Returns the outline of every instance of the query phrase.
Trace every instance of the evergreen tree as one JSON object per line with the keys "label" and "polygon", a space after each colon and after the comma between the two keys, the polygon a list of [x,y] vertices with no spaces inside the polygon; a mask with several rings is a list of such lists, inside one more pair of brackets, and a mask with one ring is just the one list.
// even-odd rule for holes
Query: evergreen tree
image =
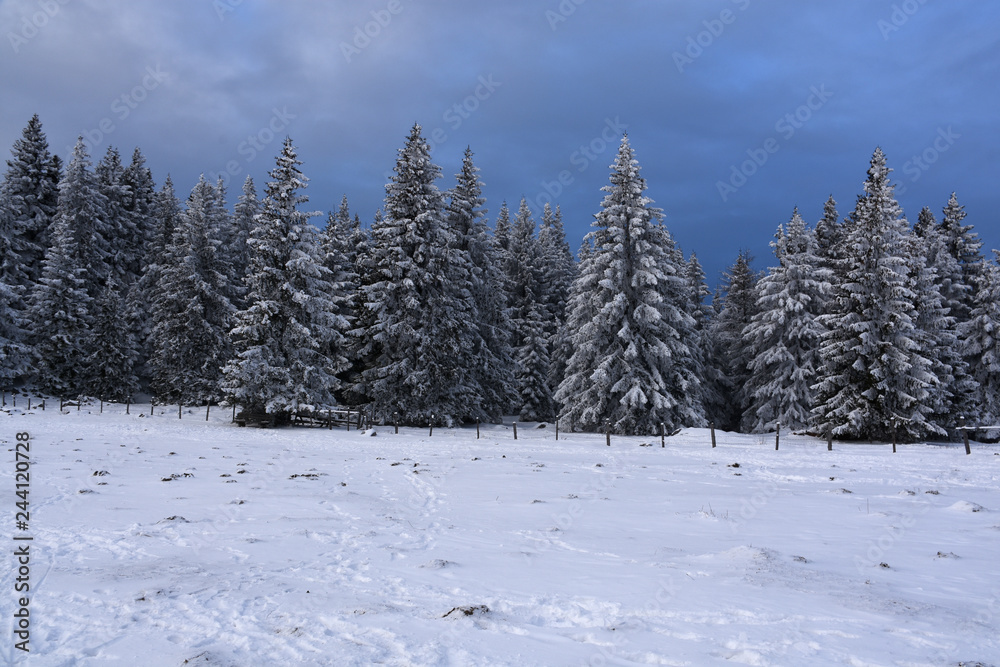
{"label": "evergreen tree", "polygon": [[121,285],[130,285],[136,277],[131,274],[131,267],[138,266],[141,261],[141,241],[138,250],[134,245],[139,236],[139,231],[135,219],[127,208],[132,196],[131,190],[124,182],[125,169],[121,162],[119,153],[115,147],[109,147],[105,155],[94,170],[105,202],[100,241],[107,256],[106,261],[108,265],[105,277]]}
{"label": "evergreen tree", "polygon": [[[4,276],[0,276],[0,385],[5,388],[9,387],[27,371],[29,363],[29,349],[24,343],[27,336],[23,328],[22,313],[16,308],[21,299],[22,286],[5,283]],[[0,252],[5,258],[10,255],[9,231],[5,228],[5,220],[0,217]]]}
{"label": "evergreen tree", "polygon": [[134,236],[127,240],[124,253],[126,258],[125,271],[131,284],[124,286],[126,290],[141,278],[146,261],[146,257],[155,229],[154,209],[156,194],[155,186],[151,172],[146,166],[146,160],[139,148],[135,148],[130,163],[124,170],[121,180],[122,185],[126,187],[128,194],[124,202],[124,210],[131,219],[130,227],[136,230]]}
{"label": "evergreen tree", "polygon": [[255,224],[255,218],[259,211],[260,205],[253,179],[248,174],[234,208],[234,214],[232,218],[232,240],[230,258],[232,264],[234,293],[233,304],[237,309],[245,309],[246,277],[250,262],[250,249],[248,243],[251,232]]}
{"label": "evergreen tree", "polygon": [[945,427],[956,427],[958,415],[970,412],[979,386],[969,374],[968,362],[962,357],[957,333],[958,321],[952,312],[964,312],[971,289],[964,285],[961,266],[949,250],[947,240],[930,209],[925,207],[920,213],[912,235],[908,240],[911,287],[916,296],[917,317],[915,324],[919,334],[921,348],[931,365],[931,371],[937,379],[936,385],[929,388],[930,394],[927,402],[932,408],[931,418],[939,425]]}
{"label": "evergreen tree", "polygon": [[89,332],[93,319],[93,304],[107,276],[106,253],[102,241],[106,199],[100,187],[81,136],[74,149],[73,156],[60,183],[58,204],[51,230],[51,244],[46,252],[41,278],[33,291],[28,315],[37,359],[36,369],[38,388],[60,396],[73,396],[84,390],[89,371],[83,364],[92,351]]}
{"label": "evergreen tree", "polygon": [[231,269],[224,247],[226,230],[217,214],[217,190],[202,176],[193,189],[164,254],[152,311],[151,354],[152,377],[151,388],[158,400],[166,402],[198,403],[218,400],[221,396],[219,386],[223,366],[231,356],[229,333],[234,309],[229,299]]}
{"label": "evergreen tree", "polygon": [[[843,228],[839,221],[839,215],[836,208],[836,202],[831,194],[824,206],[824,215],[817,223],[815,228],[816,254],[828,262],[839,258],[839,248],[843,238]],[[830,265],[826,267],[833,269]]]}
{"label": "evergreen tree", "polygon": [[945,292],[947,303],[952,315],[960,325],[969,319],[975,296],[974,292],[984,260],[981,253],[982,245],[972,225],[963,225],[966,215],[963,206],[959,204],[954,191],[943,211],[943,218],[939,226],[939,230],[947,250],[958,263],[959,269],[958,274],[942,277],[945,283],[950,283]]}
{"label": "evergreen tree", "polygon": [[[715,380],[708,395],[712,397],[706,406],[706,410],[718,427],[727,430],[739,430],[742,415],[749,404],[746,386],[750,376],[749,364],[752,358],[743,336],[743,331],[751,322],[757,311],[757,283],[760,276],[751,268],[752,258],[748,251],[741,251],[732,267],[723,274],[723,283],[713,300],[713,307],[718,308],[710,327],[710,333],[717,355],[709,362],[715,367],[712,375]],[[721,403],[717,402],[717,397],[722,397]]]}
{"label": "evergreen tree", "polygon": [[675,301],[677,294],[686,294],[685,278],[675,264],[672,239],[660,222],[662,214],[645,194],[646,184],[626,135],[614,162],[602,207],[588,236],[593,249],[583,261],[570,298],[573,308],[568,323],[575,328],[574,351],[556,398],[563,406],[561,417],[589,430],[601,428],[606,420],[617,433],[657,433],[662,423],[669,427],[702,422],[703,416],[696,412],[690,398],[700,393],[698,378],[691,372],[690,350],[675,326],[694,327],[693,318]]}
{"label": "evergreen tree", "polygon": [[911,288],[906,246],[909,227],[895,198],[884,153],[876,148],[861,196],[845,230],[846,282],[835,286],[836,310],[821,319],[826,329],[821,350],[823,365],[821,380],[814,388],[816,395],[815,424],[821,432],[847,438],[887,438],[894,423],[903,439],[918,439],[931,432],[944,433],[927,421],[932,408],[926,402],[937,381],[923,352],[916,324],[917,296]]}
{"label": "evergreen tree", "polygon": [[485,419],[482,390],[472,369],[477,326],[471,292],[471,267],[466,256],[456,250],[454,237],[445,222],[444,198],[436,184],[441,169],[431,161],[430,150],[419,125],[414,125],[397,159],[392,180],[386,186],[384,219],[372,229],[375,282],[364,287],[366,302],[372,311],[372,324],[367,336],[378,349],[374,366],[363,371],[363,392],[370,396],[377,416],[390,420],[397,411],[404,422],[426,424],[432,420],[446,424],[469,419]]}
{"label": "evergreen tree", "polygon": [[300,192],[308,182],[299,169],[300,162],[290,139],[286,138],[274,169],[248,242],[250,249],[250,269],[247,274],[247,308],[236,313],[236,325],[232,332],[236,355],[225,368],[223,385],[228,399],[244,407],[251,414],[267,413],[283,421],[292,413],[325,409],[335,404],[334,392],[340,386],[336,377],[348,364],[343,354],[348,323],[336,313],[331,274],[325,266],[316,230],[307,220],[315,214],[299,211],[298,207],[309,200]]}
{"label": "evergreen tree", "polygon": [[7,169],[0,187],[0,228],[6,236],[6,245],[0,258],[0,283],[21,289],[9,296],[9,307],[18,312],[26,308],[22,300],[40,277],[44,255],[49,243],[49,228],[55,214],[58,196],[58,184],[61,176],[58,158],[51,155],[38,116],[34,115],[11,150],[12,158],[7,161]]}
{"label": "evergreen tree", "polygon": [[699,399],[706,413],[713,415],[719,413],[718,406],[724,405],[724,398],[719,389],[726,385],[720,370],[713,362],[719,354],[711,334],[711,325],[715,310],[705,300],[712,293],[708,288],[704,271],[695,253],[692,252],[686,264],[685,276],[689,293],[688,312],[694,320],[691,346],[696,376],[700,378],[701,393]]}
{"label": "evergreen tree", "polygon": [[[347,198],[343,196],[337,215],[330,213],[325,230],[320,235],[320,245],[324,260],[324,266],[328,269],[331,288],[331,302],[334,308],[334,313],[349,327],[342,330],[346,333],[355,326],[359,301],[359,277],[356,272],[357,258],[357,249],[355,245],[355,224],[350,215]],[[349,359],[353,358],[350,348],[352,340],[348,337],[339,337],[333,342],[341,348],[329,351],[335,355],[339,354]],[[341,387],[348,381],[353,381],[361,369],[352,363],[338,374],[338,383]]]}
{"label": "evergreen tree", "polygon": [[831,287],[829,283],[830,271],[821,268],[821,261],[816,252],[816,238],[795,209],[786,229],[780,225],[772,246],[779,264],[758,282],[756,312],[743,333],[744,343],[752,355],[748,367],[751,373],[745,391],[749,404],[743,416],[742,430],[746,432],[764,432],[773,429],[777,422],[791,430],[804,429],[809,423],[813,400],[812,386],[822,365],[819,350],[823,331],[818,319]]}
{"label": "evergreen tree", "polygon": [[564,340],[567,333],[564,326],[569,293],[576,275],[576,264],[566,238],[560,209],[557,207],[554,214],[547,203],[544,209],[538,237],[541,259],[541,284],[543,292],[542,302],[545,308],[545,334],[548,341],[551,357],[548,378],[550,387],[557,388],[564,377],[568,357],[564,357],[558,351],[566,348]]}
{"label": "evergreen tree", "polygon": [[[1000,425],[1000,266],[993,262],[983,262],[977,282],[978,287],[969,320],[960,325],[960,336],[963,343],[962,353],[969,361],[972,374],[979,385],[977,405],[978,414],[976,421],[986,425]],[[1000,263],[1000,253],[996,260]]]}
{"label": "evergreen tree", "polygon": [[88,371],[85,387],[85,393],[108,400],[123,402],[130,399],[139,387],[139,380],[135,372],[139,351],[128,320],[121,317],[126,305],[115,280],[110,280],[96,301],[93,325],[91,351],[84,364]]}
{"label": "evergreen tree", "polygon": [[143,367],[148,360],[149,350],[153,345],[150,338],[154,305],[160,297],[161,274],[168,261],[167,252],[180,221],[182,210],[174,190],[172,179],[168,175],[161,189],[154,194],[150,212],[151,218],[149,225],[151,230],[146,250],[142,274],[134,289],[128,294],[129,311],[140,315],[135,330],[137,340],[143,352],[139,368],[141,377],[148,377],[149,370]]}
{"label": "evergreen tree", "polygon": [[515,362],[510,344],[510,326],[506,316],[507,306],[505,282],[500,265],[501,254],[489,235],[479,170],[474,164],[472,151],[467,147],[463,160],[462,169],[456,176],[456,186],[448,192],[447,225],[454,237],[456,250],[467,259],[471,268],[470,293],[474,308],[477,330],[472,371],[475,375],[482,394],[482,409],[491,421],[499,422],[508,406],[514,403],[514,374]]}
{"label": "evergreen tree", "polygon": [[549,366],[548,344],[545,334],[540,304],[535,303],[530,306],[526,318],[522,323],[524,330],[523,342],[518,350],[517,367],[517,382],[521,407],[519,417],[523,421],[548,421],[555,416],[555,407],[546,371]]}

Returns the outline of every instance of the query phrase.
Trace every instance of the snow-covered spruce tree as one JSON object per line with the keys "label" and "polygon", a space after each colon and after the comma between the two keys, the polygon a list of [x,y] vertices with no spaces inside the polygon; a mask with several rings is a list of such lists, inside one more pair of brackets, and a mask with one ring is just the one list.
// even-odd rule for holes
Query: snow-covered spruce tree
{"label": "snow-covered spruce tree", "polygon": [[237,312],[232,333],[235,356],[225,368],[223,386],[227,399],[241,405],[247,413],[272,415],[281,422],[296,412],[322,410],[335,404],[334,392],[338,389],[337,374],[347,367],[345,333],[349,324],[337,313],[331,273],[324,265],[317,230],[307,221],[314,215],[297,209],[309,200],[300,191],[306,187],[307,180],[299,169],[300,162],[290,139],[286,138],[273,170],[249,239],[250,261],[247,282],[246,308]]}
{"label": "snow-covered spruce tree", "polygon": [[562,349],[566,349],[565,338],[567,332],[564,326],[569,293],[576,276],[577,267],[565,235],[561,212],[559,208],[552,212],[551,207],[546,203],[538,236],[542,268],[541,282],[544,296],[543,302],[546,310],[545,319],[545,333],[549,342],[550,360],[548,379],[550,387],[557,388],[564,377],[568,358],[558,352]]}
{"label": "snow-covered spruce tree", "polygon": [[926,402],[932,407],[930,418],[940,426],[947,428],[958,426],[958,416],[972,412],[978,385],[969,374],[968,363],[962,356],[957,332],[958,322],[951,312],[963,309],[958,303],[967,300],[966,290],[961,284],[961,269],[957,259],[948,251],[947,242],[930,209],[925,207],[920,213],[914,232],[907,239],[910,285],[916,297],[917,317],[915,321],[921,348],[931,365],[930,369],[939,381],[929,389],[930,394]]}
{"label": "snow-covered spruce tree", "polygon": [[81,136],[74,149],[73,156],[60,183],[58,203],[53,223],[50,228],[50,245],[46,252],[41,277],[32,292],[28,317],[34,343],[36,380],[39,389],[61,396],[75,396],[84,390],[89,371],[83,363],[91,354],[90,326],[93,322],[93,302],[103,288],[108,272],[104,247],[104,209],[106,203]]}
{"label": "snow-covered spruce tree", "polygon": [[700,379],[701,394],[699,400],[707,414],[707,406],[717,406],[722,404],[724,399],[718,388],[726,385],[720,371],[713,362],[718,355],[710,330],[714,309],[705,299],[712,294],[708,287],[703,268],[693,251],[686,264],[685,275],[689,296],[688,311],[694,321],[692,336],[693,341],[690,346],[695,365],[695,373]]}
{"label": "snow-covered spruce tree", "polygon": [[499,422],[508,407],[516,402],[514,377],[515,361],[510,343],[510,323],[507,317],[507,295],[504,278],[500,264],[501,253],[490,237],[478,168],[474,165],[472,149],[466,148],[461,171],[456,176],[456,185],[448,192],[447,225],[455,240],[455,248],[468,258],[471,268],[470,292],[475,310],[475,319],[478,330],[473,371],[482,394],[482,410],[492,422]]}
{"label": "snow-covered spruce tree", "polygon": [[830,289],[830,270],[824,269],[816,251],[816,236],[807,227],[796,208],[786,228],[780,225],[772,244],[778,263],[758,283],[756,312],[743,333],[744,342],[752,355],[748,367],[751,374],[745,389],[749,404],[742,418],[742,431],[758,433],[773,430],[776,423],[793,430],[805,428],[810,422],[810,412],[814,406],[812,387],[822,363],[819,352],[823,331],[818,319]]}
{"label": "snow-covered spruce tree", "polygon": [[192,190],[165,252],[152,310],[151,353],[151,389],[159,402],[199,403],[218,400],[222,368],[231,356],[229,334],[234,309],[228,297],[231,269],[224,247],[226,230],[216,215],[217,191],[202,176]]}
{"label": "snow-covered spruce tree", "polygon": [[538,235],[538,242],[541,266],[542,304],[545,310],[545,333],[550,339],[561,326],[565,318],[565,312],[570,289],[575,278],[576,266],[565,233],[561,212],[558,208],[553,212],[549,204],[545,204]]}
{"label": "snow-covered spruce tree", "polygon": [[139,379],[135,372],[139,351],[128,319],[123,317],[124,301],[117,283],[110,279],[96,301],[93,324],[91,332],[92,342],[90,354],[83,364],[89,370],[84,390],[86,394],[106,400],[123,402],[131,398],[139,387]]}
{"label": "snow-covered spruce tree", "polygon": [[[601,278],[592,264],[594,243],[597,236],[603,234],[603,230],[599,229],[585,236],[577,252],[577,274],[569,294],[566,311],[566,320],[557,335],[552,356],[559,359],[564,367],[562,380],[557,386],[554,395],[560,414],[563,406],[558,405],[558,395],[565,383],[570,382],[572,387],[566,390],[571,393],[582,391],[590,379],[580,374],[571,377],[567,373],[568,364],[575,351],[574,342],[576,333],[593,320],[599,310],[597,286]],[[550,358],[550,369],[554,363]]]}
{"label": "snow-covered spruce tree", "polygon": [[[547,295],[548,286],[544,282],[544,262],[543,249],[535,232],[535,223],[526,201],[523,197],[510,229],[508,250],[503,256],[506,260],[505,272],[508,289],[508,311],[512,327],[511,340],[515,351],[516,363],[515,372],[519,396],[531,396],[533,402],[551,392],[548,382],[550,367],[550,356],[548,352],[550,326],[546,323],[551,316]],[[518,405],[518,413],[538,413],[538,407]],[[545,341],[545,354],[538,353],[538,339]],[[544,363],[544,368],[523,367],[527,363]],[[541,377],[546,387],[525,386],[534,383]],[[541,332],[534,331],[537,326],[541,326]]]}
{"label": "snow-covered spruce tree", "polygon": [[815,428],[841,438],[888,439],[895,423],[900,439],[916,440],[932,433],[945,434],[926,418],[933,408],[926,402],[937,381],[923,352],[917,327],[917,296],[912,289],[907,260],[907,235],[911,232],[894,195],[884,154],[879,147],[873,155],[864,191],[844,229],[845,282],[835,285],[836,310],[820,318],[826,330],[821,349],[823,368],[816,386]]}
{"label": "snow-covered spruce tree", "polygon": [[[325,266],[329,271],[329,277],[331,288],[331,303],[337,316],[347,323],[347,328],[342,330],[346,335],[342,338],[338,337],[334,344],[342,347],[331,352],[352,360],[351,340],[348,334],[355,326],[359,304],[360,282],[356,271],[357,257],[354,223],[350,215],[347,199],[345,195],[336,214],[329,214],[326,228],[320,233],[320,244]],[[361,369],[351,363],[337,375],[339,384],[342,388],[345,383],[354,379]],[[343,398],[338,391],[338,399]]]}
{"label": "snow-covered spruce tree", "polygon": [[61,176],[59,159],[49,154],[48,143],[36,114],[24,129],[20,138],[14,142],[0,189],[0,226],[8,235],[8,244],[0,260],[0,281],[8,285],[22,288],[10,305],[18,312],[26,307],[22,301],[40,277],[45,251],[49,244],[49,228],[55,214],[58,196],[58,184]]}
{"label": "snow-covered spruce tree", "polygon": [[251,231],[255,224],[255,218],[259,211],[260,204],[252,176],[248,175],[244,181],[241,192],[234,206],[234,211],[231,219],[231,239],[228,243],[233,275],[231,281],[234,289],[232,299],[234,307],[238,310],[245,308],[246,282],[246,277],[249,265],[250,253],[248,242]]}
{"label": "snow-covered spruce tree", "polygon": [[154,220],[153,210],[156,194],[155,186],[150,169],[146,165],[146,160],[139,148],[134,148],[130,164],[124,170],[121,183],[128,188],[128,195],[125,201],[125,209],[132,219],[132,224],[136,231],[135,238],[131,239],[126,252],[130,262],[125,269],[133,284],[141,278],[150,242],[154,232]]}
{"label": "snow-covered spruce tree", "polygon": [[141,263],[143,246],[136,220],[127,207],[131,199],[131,189],[124,181],[125,169],[121,162],[118,150],[110,146],[95,169],[100,189],[105,198],[104,217],[104,245],[107,256],[108,271],[106,276],[120,285],[129,286],[138,276],[131,274],[132,267],[136,267]]}
{"label": "snow-covered spruce tree", "polygon": [[[27,337],[23,327],[23,312],[16,307],[22,300],[23,287],[6,283],[4,276],[0,275],[0,387],[6,389],[26,373],[29,365],[29,349],[25,343]],[[0,257],[14,257],[10,247],[10,232],[7,219],[0,217]]]}
{"label": "snow-covered spruce tree", "polygon": [[[367,392],[367,387],[363,379],[363,371],[374,368],[380,355],[380,346],[372,337],[374,331],[375,313],[366,301],[367,290],[380,280],[374,253],[374,242],[370,232],[361,227],[359,218],[354,236],[358,250],[354,270],[358,277],[358,291],[354,294],[355,327],[348,332],[348,357],[351,361],[351,367],[345,372],[348,379],[341,392],[345,402],[350,405],[371,404],[372,398]],[[380,208],[375,213],[370,229],[376,229],[382,226],[384,218]]]}
{"label": "snow-covered spruce tree", "polygon": [[420,126],[415,124],[398,156],[391,181],[386,186],[384,219],[372,229],[375,282],[364,287],[366,303],[374,318],[367,336],[378,349],[374,365],[362,374],[365,393],[371,397],[373,409],[380,418],[390,420],[397,411],[402,422],[423,425],[431,421],[445,424],[489,417],[482,409],[482,389],[473,370],[477,326],[470,287],[472,272],[468,257],[456,249],[454,237],[445,222],[445,199],[436,184],[441,169],[431,161],[429,145],[422,136]]}
{"label": "snow-covered spruce tree", "polygon": [[545,336],[541,304],[535,303],[530,306],[526,318],[521,324],[524,330],[522,343],[517,352],[517,382],[520,406],[519,417],[522,421],[547,421],[552,419],[556,413],[552,393],[548,383],[547,370],[549,366],[548,341]]}
{"label": "snow-covered spruce tree", "polygon": [[743,331],[751,322],[757,311],[757,294],[756,287],[760,276],[751,268],[752,258],[748,251],[741,251],[733,265],[723,275],[723,281],[713,299],[713,307],[717,311],[711,322],[709,333],[716,355],[708,361],[714,368],[710,378],[714,380],[706,394],[706,416],[720,428],[734,431],[739,429],[742,416],[749,404],[749,398],[745,388],[750,376],[749,364],[752,356],[743,338]]}
{"label": "snow-covered spruce tree", "polygon": [[994,262],[983,262],[977,281],[978,287],[969,320],[960,325],[960,337],[963,346],[962,353],[969,360],[972,374],[979,385],[976,406],[977,414],[970,420],[987,425],[1000,425],[1000,265],[1000,252]]}
{"label": "snow-covered spruce tree", "polygon": [[140,278],[127,297],[127,305],[130,313],[138,313],[141,317],[136,324],[135,333],[141,352],[138,373],[144,382],[149,378],[150,370],[146,366],[153,345],[150,339],[152,323],[153,305],[159,297],[160,276],[167,261],[167,249],[171,243],[174,232],[180,223],[181,205],[176,196],[171,178],[168,175],[162,187],[154,195],[150,211],[151,220],[149,222],[150,232]]}
{"label": "snow-covered spruce tree", "polygon": [[984,259],[981,252],[982,244],[972,225],[963,225],[967,214],[958,202],[956,194],[953,192],[943,210],[943,217],[938,228],[948,252],[958,262],[959,272],[949,276],[942,276],[942,284],[947,286],[943,293],[951,315],[961,324],[969,319],[975,296],[975,289]]}
{"label": "snow-covered spruce tree", "polygon": [[536,225],[526,201],[522,198],[510,228],[505,270],[508,285],[510,314],[512,321],[512,346],[519,348],[525,335],[525,324],[531,307],[543,298],[541,251],[535,231]]}
{"label": "snow-covered spruce tree", "polygon": [[573,284],[569,325],[575,328],[573,354],[555,398],[562,404],[561,418],[587,430],[601,429],[607,420],[615,432],[631,434],[656,433],[663,422],[668,428],[701,422],[704,416],[692,412],[689,397],[699,394],[698,379],[681,360],[692,356],[675,326],[694,327],[693,318],[671,298],[673,291],[686,294],[683,275],[674,264],[671,239],[660,221],[662,214],[644,193],[646,185],[626,134],[615,158],[601,209],[588,236],[594,250],[581,262],[580,275]]}

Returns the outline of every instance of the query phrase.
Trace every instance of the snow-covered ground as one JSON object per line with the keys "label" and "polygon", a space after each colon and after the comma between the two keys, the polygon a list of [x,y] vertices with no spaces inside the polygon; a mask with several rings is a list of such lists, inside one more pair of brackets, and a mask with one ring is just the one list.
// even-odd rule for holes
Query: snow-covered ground
{"label": "snow-covered ground", "polygon": [[[122,406],[23,414],[23,402],[1,418],[3,447],[11,453],[18,430],[32,434],[31,517],[32,548],[31,665],[783,665],[1000,665],[1000,448],[978,445],[968,457],[961,446],[900,446],[836,444],[833,452],[814,439],[784,435],[778,452],[771,437],[718,434],[719,447],[712,450],[707,430],[691,429],[669,439],[613,437],[610,449],[601,435],[555,436],[553,429],[520,425],[516,442],[509,426],[454,430],[378,429],[375,436],[341,430],[236,428],[222,408],[206,423],[203,410],[161,412],[125,415]],[[24,660],[12,647],[14,494],[13,453],[6,454],[0,489],[10,499],[2,535],[3,658]]]}

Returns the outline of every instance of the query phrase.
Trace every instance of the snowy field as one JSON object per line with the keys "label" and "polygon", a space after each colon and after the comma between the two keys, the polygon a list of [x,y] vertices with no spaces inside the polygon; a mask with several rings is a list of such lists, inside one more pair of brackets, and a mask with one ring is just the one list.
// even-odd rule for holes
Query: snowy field
{"label": "snowy field", "polygon": [[773,438],[720,433],[713,451],[707,430],[685,430],[661,448],[659,438],[613,438],[609,449],[600,435],[555,436],[553,428],[501,427],[453,430],[379,429],[376,436],[340,430],[236,428],[222,408],[206,423],[203,410],[137,415],[120,407],[23,413],[23,402],[0,418],[6,455],[1,484],[8,502],[2,574],[3,658],[24,661],[12,647],[14,434],[31,433],[32,628],[30,665],[40,665],[758,665],[1000,665],[1000,448],[980,444],[968,457],[961,446],[848,445],[785,435],[776,453]]}

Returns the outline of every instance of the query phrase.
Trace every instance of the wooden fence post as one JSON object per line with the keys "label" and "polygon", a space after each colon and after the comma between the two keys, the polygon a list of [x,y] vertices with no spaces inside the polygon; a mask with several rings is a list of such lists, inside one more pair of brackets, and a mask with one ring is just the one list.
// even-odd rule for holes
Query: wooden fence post
{"label": "wooden fence post", "polygon": [[210,401],[207,401],[206,410],[206,422],[209,421]]}
{"label": "wooden fence post", "polygon": [[395,434],[399,434],[399,428],[398,419],[399,415],[397,410],[397,412],[394,412],[393,422],[394,424],[394,428]]}
{"label": "wooden fence post", "polygon": [[128,396],[126,400],[126,415],[130,414],[130,396]]}
{"label": "wooden fence post", "polygon": [[236,411],[237,407],[235,403],[233,404],[232,415],[232,422],[230,423],[235,423]]}
{"label": "wooden fence post", "polygon": [[555,421],[555,440],[558,441],[559,437],[559,421],[558,417]]}
{"label": "wooden fence post", "polygon": [[780,429],[780,422],[776,424],[775,447],[775,451],[779,451]]}
{"label": "wooden fence post", "polygon": [[665,448],[665,425],[662,421],[660,424],[661,428],[661,448]]}
{"label": "wooden fence post", "polygon": [[101,396],[100,399],[100,407],[99,414],[103,414],[103,396]]}
{"label": "wooden fence post", "polygon": [[827,434],[827,437],[828,451],[833,451],[833,447],[832,446],[833,440],[832,429],[830,429]]}
{"label": "wooden fence post", "polygon": [[178,418],[181,419],[182,417],[182,402],[179,402],[178,409]]}
{"label": "wooden fence post", "polygon": [[895,419],[892,419],[891,423],[892,437],[892,443],[893,453],[897,452],[896,442],[897,436],[896,430],[897,428]]}
{"label": "wooden fence post", "polygon": [[611,446],[610,431],[610,421],[606,419],[605,424],[606,440],[606,444],[609,448]]}
{"label": "wooden fence post", "polygon": [[155,401],[156,400],[151,397],[151,404],[150,417],[154,416],[154,407]]}
{"label": "wooden fence post", "polygon": [[476,424],[477,439],[480,439],[480,422],[478,418]]}
{"label": "wooden fence post", "polygon": [[716,448],[716,442],[715,425],[713,420],[709,425],[710,427],[711,438],[712,448]]}
{"label": "wooden fence post", "polygon": [[518,440],[517,431],[517,423],[515,420],[513,423],[513,432],[514,440]]}
{"label": "wooden fence post", "polygon": [[959,424],[962,431],[964,444],[967,455],[971,455],[971,451],[967,428],[964,416],[959,416]]}
{"label": "wooden fence post", "polygon": [[31,398],[29,395],[28,400],[28,404],[27,408],[30,412],[31,408]]}
{"label": "wooden fence post", "polygon": [[429,421],[429,437],[432,437],[433,433],[434,423],[434,417],[432,414],[431,417]]}

